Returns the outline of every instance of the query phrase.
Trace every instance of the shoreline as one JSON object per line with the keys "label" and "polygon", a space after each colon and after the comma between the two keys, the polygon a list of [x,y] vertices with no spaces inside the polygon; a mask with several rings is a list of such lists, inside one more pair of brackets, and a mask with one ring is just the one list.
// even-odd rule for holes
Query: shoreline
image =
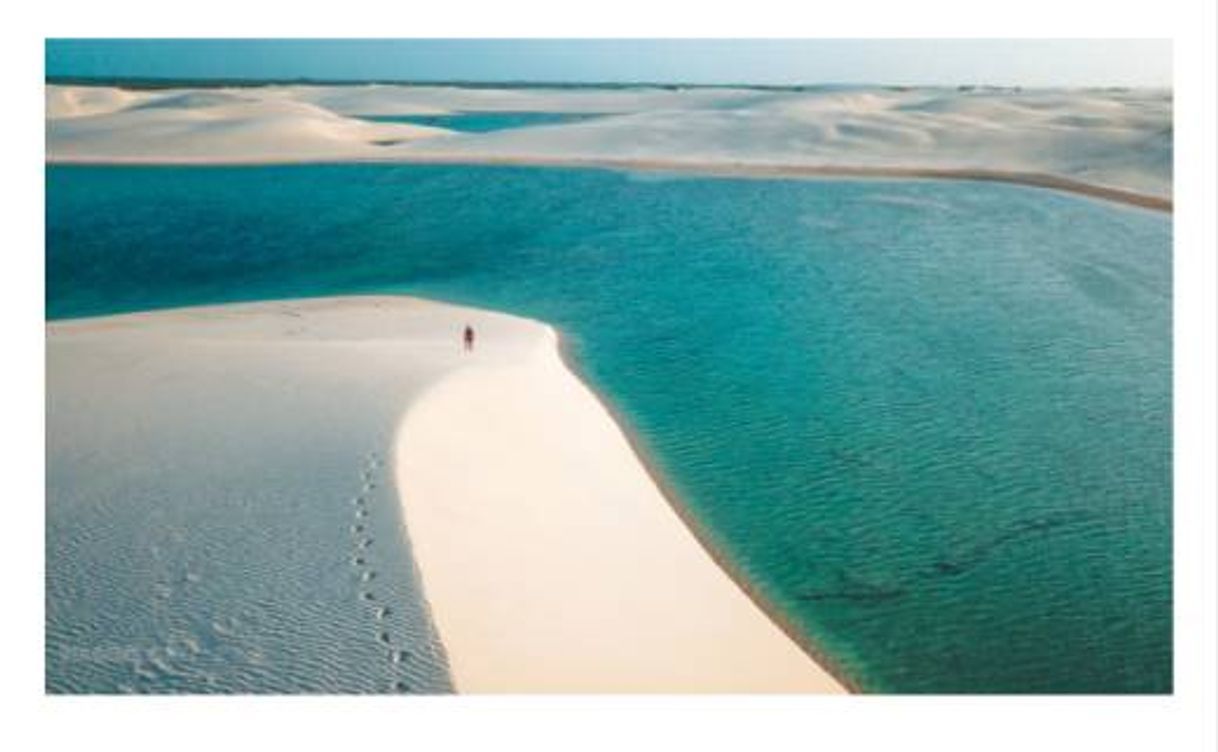
{"label": "shoreline", "polygon": [[237,167],[336,164],[459,165],[466,166],[533,167],[655,172],[712,177],[770,179],[848,179],[879,180],[890,179],[995,182],[1052,190],[1170,214],[1175,210],[1173,198],[1088,182],[1050,173],[979,168],[810,164],[789,163],[785,164],[648,159],[618,159],[577,157],[515,156],[430,154],[377,157],[370,156],[302,158],[288,157],[226,160],[209,157],[168,159],[137,158],[46,157],[46,166],[149,167]]}
{"label": "shoreline", "polygon": [[[425,594],[448,654],[457,692],[858,693],[858,686],[827,667],[821,652],[801,639],[789,621],[766,603],[713,546],[689,510],[674,502],[671,491],[609,404],[569,365],[558,330],[535,321],[547,334],[521,362],[487,369],[474,364],[445,376],[404,412],[394,444],[404,522],[417,557]],[[449,447],[434,451],[422,445],[445,431],[453,432]],[[533,463],[539,456],[549,463],[541,471]]]}
{"label": "shoreline", "polygon": [[724,574],[748,597],[750,601],[815,663],[827,672],[850,694],[864,694],[861,685],[846,674],[837,662],[831,659],[828,653],[802,632],[791,618],[748,579],[715,541],[708,527],[697,517],[662,471],[643,437],[635,430],[621,410],[585,376],[561,329],[550,325],[555,334],[558,355],[566,368],[593,396],[622,433],[639,463],[651,479],[671,509]]}

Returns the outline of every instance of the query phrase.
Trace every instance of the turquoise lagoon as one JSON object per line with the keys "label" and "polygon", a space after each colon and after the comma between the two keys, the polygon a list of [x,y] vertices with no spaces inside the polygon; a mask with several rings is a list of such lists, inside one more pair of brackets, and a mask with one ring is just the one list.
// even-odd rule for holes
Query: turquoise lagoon
{"label": "turquoise lagoon", "polygon": [[460,132],[478,133],[521,128],[572,123],[601,117],[601,114],[540,112],[530,111],[508,111],[506,112],[467,112],[432,115],[369,115],[357,116],[362,119],[374,122],[413,124],[450,129]]}
{"label": "turquoise lagoon", "polygon": [[[47,167],[47,316],[61,318],[225,301],[369,292],[401,292],[496,309],[545,320],[561,328],[583,376],[614,406],[678,496],[734,568],[848,679],[866,691],[1160,693],[1172,690],[1171,217],[1030,187],[975,182],[751,180],[572,169],[457,166],[313,165],[227,168]],[[70,576],[48,543],[48,584]],[[51,498],[48,530],[60,514]]]}

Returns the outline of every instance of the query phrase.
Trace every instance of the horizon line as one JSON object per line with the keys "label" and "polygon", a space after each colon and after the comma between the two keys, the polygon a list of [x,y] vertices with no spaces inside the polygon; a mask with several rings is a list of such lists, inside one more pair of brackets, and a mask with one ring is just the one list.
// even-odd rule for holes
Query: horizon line
{"label": "horizon line", "polygon": [[665,89],[722,88],[740,88],[781,91],[797,91],[842,88],[879,88],[891,90],[938,89],[1005,91],[1040,90],[1097,90],[1112,91],[1135,90],[1173,90],[1173,85],[1130,85],[1126,84],[1048,85],[997,84],[974,82],[906,84],[870,82],[829,82],[776,84],[737,82],[685,82],[638,80],[625,81],[509,79],[496,80],[424,78],[418,79],[383,77],[356,78],[207,76],[133,76],[111,75],[100,76],[55,74],[44,76],[44,83],[51,85],[107,85],[129,88],[164,88],[220,86],[247,87],[282,85],[321,85],[334,86],[357,85],[438,86],[500,88],[548,87],[571,88],[628,88],[647,87]]}

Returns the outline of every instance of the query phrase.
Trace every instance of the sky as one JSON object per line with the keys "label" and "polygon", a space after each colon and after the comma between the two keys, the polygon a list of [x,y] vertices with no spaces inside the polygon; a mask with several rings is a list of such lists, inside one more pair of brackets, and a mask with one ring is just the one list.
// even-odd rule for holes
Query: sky
{"label": "sky", "polygon": [[710,84],[741,83],[764,85],[825,84],[1088,86],[1171,86],[1171,43],[1167,40],[803,39],[678,39],[531,39],[329,39],[49,39],[46,43],[46,76],[210,79],[215,78],[438,81],[629,82]]}

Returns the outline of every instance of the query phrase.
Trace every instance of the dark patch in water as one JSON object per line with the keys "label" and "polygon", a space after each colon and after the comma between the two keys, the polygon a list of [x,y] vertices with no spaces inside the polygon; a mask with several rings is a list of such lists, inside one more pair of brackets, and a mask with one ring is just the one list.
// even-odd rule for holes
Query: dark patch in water
{"label": "dark patch in water", "polygon": [[974,545],[959,556],[940,559],[933,563],[927,574],[934,576],[954,576],[962,574],[974,568],[989,558],[996,550],[1005,545],[1032,535],[1047,533],[1059,528],[1083,523],[1092,519],[1095,515],[1083,512],[1040,516],[1020,521],[991,538]]}
{"label": "dark patch in water", "polygon": [[1094,514],[1079,512],[1040,516],[1020,521],[989,539],[968,548],[961,556],[938,559],[925,570],[899,582],[870,583],[844,572],[837,573],[837,587],[802,592],[797,597],[801,600],[813,602],[843,602],[863,606],[891,602],[907,596],[914,588],[916,580],[929,577],[954,577],[964,574],[984,562],[999,548],[1032,535],[1045,534],[1057,529],[1083,523],[1094,518]]}
{"label": "dark patch in water", "polygon": [[887,602],[900,598],[907,594],[907,588],[899,584],[873,584],[859,580],[845,572],[839,572],[837,578],[839,582],[838,587],[824,590],[806,591],[798,596],[801,600],[817,602],[834,601],[843,601],[863,605]]}

